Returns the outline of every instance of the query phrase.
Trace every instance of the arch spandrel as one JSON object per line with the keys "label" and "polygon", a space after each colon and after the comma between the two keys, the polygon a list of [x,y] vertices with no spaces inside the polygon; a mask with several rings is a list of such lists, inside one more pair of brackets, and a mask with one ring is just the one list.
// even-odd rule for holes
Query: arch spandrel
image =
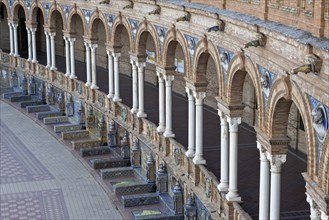
{"label": "arch spandrel", "polygon": [[[221,99],[224,87],[224,80],[223,75],[221,70],[219,53],[218,52],[215,45],[211,42],[209,41],[205,42],[206,40],[207,39],[202,39],[204,40],[198,42],[195,52],[193,61],[193,65],[192,69],[193,71],[192,75],[193,74],[192,78],[197,80],[196,74],[198,74],[197,70],[201,67],[198,67],[200,60],[202,64],[203,63],[208,63],[210,56],[213,60],[215,64],[218,83],[219,86],[218,95]],[[207,66],[204,67],[206,68],[202,71],[206,73],[207,69]],[[209,56],[202,56],[202,54],[209,54]],[[206,60],[202,61],[199,59],[205,59],[206,57]]]}
{"label": "arch spandrel", "polygon": [[165,39],[164,39],[162,56],[163,60],[163,66],[172,66],[172,65],[169,60],[168,51],[175,51],[177,43],[172,44],[174,43],[172,42],[177,42],[181,47],[183,51],[184,55],[185,65],[185,74],[190,80],[192,77],[190,73],[190,67],[191,69],[190,62],[189,53],[187,48],[187,44],[186,40],[184,36],[180,31],[175,29],[175,27],[172,27],[167,33]]}
{"label": "arch spandrel", "polygon": [[126,18],[120,15],[121,16],[117,16],[113,22],[112,31],[110,39],[111,39],[110,41],[113,47],[121,47],[121,35],[122,27],[123,26],[125,28],[128,34],[129,40],[129,47],[131,52],[135,51],[134,50],[134,43],[132,34],[132,30],[129,22]]}
{"label": "arch spandrel", "polygon": [[228,105],[241,105],[242,101],[242,97],[244,81],[247,74],[249,75],[252,81],[255,91],[255,95],[257,103],[257,109],[255,117],[259,121],[255,124],[262,127],[263,121],[263,116],[264,108],[263,99],[260,81],[260,75],[258,70],[255,64],[251,61],[249,57],[244,56],[244,54],[240,52],[233,56],[228,67],[227,76],[227,83],[226,87],[227,93],[225,98]]}
{"label": "arch spandrel", "polygon": [[72,19],[75,14],[76,14],[81,18],[83,25],[84,32],[83,30],[83,32],[86,37],[88,33],[86,27],[87,27],[85,17],[83,12],[80,8],[76,6],[77,7],[72,7],[69,13],[67,20],[67,31],[70,33],[75,32],[72,29]]}
{"label": "arch spandrel", "polygon": [[47,22],[46,17],[46,13],[44,8],[42,4],[39,2],[34,1],[31,6],[30,12],[30,16],[29,20],[34,24],[38,23],[37,22],[37,13],[38,9],[40,9],[42,13],[44,21],[43,19],[44,24],[48,23]]}
{"label": "arch spandrel", "polygon": [[48,16],[48,20],[47,22],[51,27],[56,25],[56,21],[54,17],[56,11],[59,12],[59,13],[61,16],[63,24],[63,29],[66,30],[67,28],[67,23],[68,23],[65,18],[65,14],[62,8],[63,7],[61,7],[55,3],[56,4],[52,4],[49,11]]}
{"label": "arch spandrel", "polygon": [[106,42],[109,42],[110,36],[109,28],[107,24],[107,20],[105,16],[102,11],[96,10],[92,13],[92,14],[90,18],[89,28],[88,31],[88,37],[89,35],[91,39],[93,39],[97,38],[97,32],[96,35],[93,31],[94,25],[97,25],[97,20],[100,20],[103,24],[105,31],[106,35],[105,40],[106,38]]}
{"label": "arch spandrel", "polygon": [[142,39],[142,35],[145,33],[149,33],[151,35],[153,42],[155,46],[156,60],[157,63],[161,63],[160,46],[160,40],[158,36],[155,28],[151,23],[147,21],[142,21],[144,22],[141,22],[137,30],[136,37],[135,46],[135,50],[137,54],[142,54],[146,52],[141,50],[140,44],[143,43],[142,40],[146,40],[145,41],[148,39]]}
{"label": "arch spandrel", "polygon": [[24,3],[20,1],[15,1],[12,7],[12,18],[15,20],[19,19],[18,18],[18,12],[20,5],[23,8],[26,20],[27,21],[29,20],[29,16],[28,11]]}

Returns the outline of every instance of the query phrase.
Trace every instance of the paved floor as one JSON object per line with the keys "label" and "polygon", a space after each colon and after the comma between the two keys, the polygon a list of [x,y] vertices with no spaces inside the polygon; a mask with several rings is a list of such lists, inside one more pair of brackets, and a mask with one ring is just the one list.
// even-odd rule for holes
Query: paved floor
{"label": "paved floor", "polygon": [[54,137],[28,117],[2,101],[0,101],[0,180],[0,219],[89,219],[123,219],[104,190],[78,159],[72,155],[68,148],[60,143]]}

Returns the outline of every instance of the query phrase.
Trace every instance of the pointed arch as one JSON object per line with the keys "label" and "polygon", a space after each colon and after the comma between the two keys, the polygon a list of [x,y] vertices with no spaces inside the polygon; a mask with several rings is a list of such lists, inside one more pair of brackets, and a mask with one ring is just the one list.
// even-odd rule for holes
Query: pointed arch
{"label": "pointed arch", "polygon": [[45,10],[44,9],[43,5],[39,2],[34,1],[31,6],[30,12],[30,16],[29,20],[34,24],[38,23],[37,22],[37,13],[38,9],[40,9],[42,13],[44,21],[42,22],[45,24],[47,23]]}
{"label": "pointed arch", "polygon": [[11,18],[11,13],[10,8],[7,1],[2,1],[1,0],[0,5],[3,4],[7,12],[8,17],[6,18],[9,19]]}
{"label": "pointed arch", "polygon": [[128,34],[129,42],[129,48],[132,53],[134,50],[134,43],[132,34],[132,30],[129,21],[125,18],[120,15],[118,16],[117,16],[113,23],[111,39],[111,42],[113,47],[121,47],[121,33],[123,28],[125,28]]}
{"label": "pointed arch", "polygon": [[93,31],[96,25],[97,28],[100,20],[103,23],[106,35],[106,42],[109,42],[110,37],[109,28],[107,24],[107,21],[105,16],[102,12],[97,9],[92,13],[90,20],[88,32],[88,37],[89,35],[91,39],[97,39],[97,31]]}
{"label": "pointed arch", "polygon": [[15,1],[12,7],[12,19],[18,20],[16,19],[18,19],[18,11],[20,7],[22,7],[25,14],[25,17],[27,21],[29,18],[28,11],[25,5],[26,4],[22,4],[24,3],[20,1]]}
{"label": "pointed arch", "polygon": [[164,39],[162,56],[163,58],[163,65],[167,67],[170,67],[174,66],[174,59],[170,59],[170,58],[174,58],[177,45],[178,44],[181,46],[184,54],[185,66],[185,74],[190,80],[192,77],[190,71],[190,60],[189,53],[187,48],[187,44],[186,40],[184,36],[180,31],[175,29],[175,27],[172,27],[167,33],[165,39]]}
{"label": "pointed arch", "polygon": [[65,18],[65,14],[61,6],[56,3],[54,3],[50,8],[48,15],[48,19],[47,23],[50,27],[54,27],[56,24],[56,19],[55,17],[57,11],[61,16],[63,24],[63,29],[66,30],[67,28],[67,23]]}
{"label": "pointed arch", "polygon": [[73,7],[72,7],[69,13],[67,20],[67,31],[70,33],[75,31],[72,28],[72,22],[73,16],[77,14],[81,19],[83,24],[83,32],[86,37],[88,33],[87,31],[87,27],[85,17],[83,11],[79,7],[75,6]]}
{"label": "pointed arch", "polygon": [[141,54],[141,55],[145,54],[147,37],[150,35],[152,38],[153,42],[155,46],[156,61],[158,64],[161,58],[160,53],[160,39],[159,39],[155,28],[151,23],[147,21],[142,21],[144,22],[141,22],[137,30],[136,37],[136,41],[135,50],[137,54]]}

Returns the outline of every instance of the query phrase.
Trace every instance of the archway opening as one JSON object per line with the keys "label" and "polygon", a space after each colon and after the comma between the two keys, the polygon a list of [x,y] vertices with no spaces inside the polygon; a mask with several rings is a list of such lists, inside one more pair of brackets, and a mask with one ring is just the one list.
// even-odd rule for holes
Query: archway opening
{"label": "archway opening", "polygon": [[[0,29],[3,30],[0,34],[0,47],[3,51],[8,52],[10,51],[10,36],[9,32],[8,27],[8,23],[7,18],[8,20],[8,14],[7,9],[4,3],[0,3]],[[7,30],[8,30],[8,31],[4,31]]]}
{"label": "archway opening", "polygon": [[15,9],[14,10],[14,20],[18,22],[17,33],[18,52],[19,55],[24,58],[28,58],[28,40],[26,27],[26,23],[25,23],[27,19],[23,8],[21,5],[17,5]]}

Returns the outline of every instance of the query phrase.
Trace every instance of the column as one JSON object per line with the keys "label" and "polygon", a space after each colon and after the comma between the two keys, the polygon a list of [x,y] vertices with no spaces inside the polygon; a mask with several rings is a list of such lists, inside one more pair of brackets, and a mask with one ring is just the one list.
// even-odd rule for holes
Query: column
{"label": "column", "polygon": [[91,69],[92,79],[92,83],[90,88],[93,89],[98,89],[99,87],[97,86],[96,71],[96,48],[99,46],[96,44],[90,44],[91,52]]}
{"label": "column", "polygon": [[46,32],[45,30],[44,34],[45,32],[46,44],[47,60],[47,64],[46,68],[50,68],[51,66],[51,52],[50,37],[49,32]]}
{"label": "column", "polygon": [[159,82],[159,125],[157,128],[157,132],[162,133],[165,131],[165,100],[164,96],[165,96],[164,90],[165,88],[164,83],[164,79],[162,74],[158,72],[157,73],[157,74]]}
{"label": "column", "polygon": [[14,53],[14,41],[13,30],[12,23],[8,23],[10,36],[10,55],[13,55]]}
{"label": "column", "polygon": [[267,158],[269,159],[271,167],[270,172],[271,170],[271,179],[270,200],[270,219],[273,220],[280,219],[280,203],[281,183],[281,171],[282,165],[286,160],[286,155],[272,155],[268,153],[267,154]]}
{"label": "column", "polygon": [[86,48],[86,67],[87,77],[87,81],[85,85],[89,87],[91,84],[91,80],[90,65],[90,44],[86,42],[84,42],[84,44]]}
{"label": "column", "polygon": [[14,56],[18,57],[19,56],[18,51],[18,44],[17,31],[18,23],[12,23],[12,25],[14,33]]}
{"label": "column", "polygon": [[228,127],[227,118],[223,111],[219,110],[218,109],[218,113],[220,117],[221,125],[221,174],[220,183],[217,187],[219,191],[223,192],[227,192],[229,187],[229,160],[228,133]]}
{"label": "column", "polygon": [[113,98],[114,94],[113,86],[114,82],[114,78],[113,63],[113,57],[111,52],[109,51],[107,51],[108,57],[108,66],[109,82],[109,91],[108,98],[111,99]]}
{"label": "column", "polygon": [[65,50],[66,66],[66,71],[65,76],[68,77],[70,76],[70,53],[69,42],[68,37],[65,37],[64,35],[63,39],[65,40]]}
{"label": "column", "polygon": [[190,158],[193,158],[195,155],[195,104],[194,100],[193,91],[186,87],[186,92],[188,96],[188,151],[186,152],[186,156]]}
{"label": "column", "polygon": [[172,75],[166,75],[165,77],[164,75],[166,90],[166,126],[165,131],[163,135],[168,138],[171,137],[175,137],[174,133],[172,131],[172,81],[174,80],[174,76]]}
{"label": "column", "polygon": [[193,163],[196,164],[206,164],[206,162],[204,158],[203,157],[203,101],[206,96],[206,93],[204,92],[195,92],[194,90],[195,104],[196,108],[195,123],[196,130],[195,131],[195,142],[196,150],[195,155],[193,159]]}
{"label": "column", "polygon": [[28,61],[32,61],[32,44],[31,33],[30,28],[26,27],[28,38]]}
{"label": "column", "polygon": [[146,63],[145,62],[141,62],[139,63],[138,64],[138,91],[139,89],[138,96],[138,101],[139,109],[136,117],[143,118],[147,117],[147,115],[144,111],[144,72]]}
{"label": "column", "polygon": [[71,66],[70,74],[70,78],[73,79],[77,78],[77,76],[75,74],[75,60],[74,47],[74,43],[76,39],[74,38],[70,38],[68,39],[70,43],[70,68]]}
{"label": "column", "polygon": [[226,194],[226,199],[229,201],[241,201],[241,197],[239,197],[237,185],[238,181],[238,127],[241,122],[241,118],[239,117],[228,117],[229,129],[230,135],[230,139],[229,160],[229,191],[227,195]]}
{"label": "column", "polygon": [[34,28],[32,28],[31,27],[30,32],[32,32],[32,52],[33,50],[32,57],[32,61],[33,63],[37,63],[38,62],[37,59],[36,43],[36,30],[38,29]]}
{"label": "column", "polygon": [[49,32],[50,37],[51,41],[51,68],[49,69],[53,70],[57,70],[56,66],[55,55],[55,40],[56,32]]}
{"label": "column", "polygon": [[325,213],[323,211],[319,211],[321,212],[321,220],[329,220],[329,216]]}
{"label": "column", "polygon": [[137,113],[138,111],[138,78],[137,67],[135,61],[131,60],[132,70],[132,89],[133,105],[131,111],[133,113]]}
{"label": "column", "polygon": [[115,93],[114,96],[113,101],[117,102],[121,102],[122,101],[120,97],[119,90],[119,84],[120,86],[119,81],[119,58],[121,54],[119,53],[114,53],[114,81],[115,81],[114,85],[115,89]]}
{"label": "column", "polygon": [[308,193],[304,193],[306,194],[306,199],[307,201],[310,205],[310,219],[313,220],[321,220],[321,211],[320,211],[318,206],[317,205]]}
{"label": "column", "polygon": [[259,219],[268,219],[269,211],[269,205],[270,187],[269,189],[270,183],[269,184],[270,178],[270,165],[268,160],[266,156],[266,152],[259,142],[257,142],[257,148],[259,149],[260,155],[260,179],[259,200]]}

